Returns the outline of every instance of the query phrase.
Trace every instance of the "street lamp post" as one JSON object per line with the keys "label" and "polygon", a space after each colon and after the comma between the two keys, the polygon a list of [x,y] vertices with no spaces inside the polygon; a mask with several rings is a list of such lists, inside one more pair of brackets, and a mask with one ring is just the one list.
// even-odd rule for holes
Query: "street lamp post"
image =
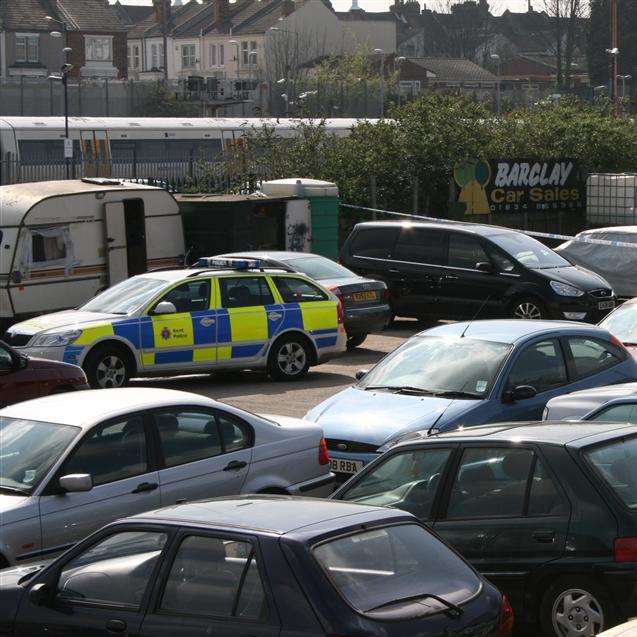
{"label": "street lamp post", "polygon": [[610,80],[611,96],[614,106],[614,113],[617,117],[619,113],[619,99],[617,83],[618,76],[617,72],[619,51],[618,47],[614,47],[606,50],[606,52],[609,56],[610,64]]}
{"label": "street lamp post", "polygon": [[[622,89],[621,93],[622,101],[625,101],[626,97],[626,81],[630,81],[632,79],[632,75],[628,74],[624,74],[626,75],[619,75],[618,74],[617,79],[621,81],[622,85]],[[625,109],[625,104],[624,107]]]}
{"label": "street lamp post", "polygon": [[491,54],[490,57],[492,60],[496,61],[497,65],[497,81],[496,98],[497,110],[498,116],[501,112],[501,58],[499,54]]}
{"label": "street lamp post", "polygon": [[398,106],[402,105],[401,104],[401,87],[402,65],[406,60],[406,56],[399,56],[394,59],[394,70],[396,73],[396,63],[398,63],[397,84],[398,82],[397,90],[398,96]]}
{"label": "street lamp post", "polygon": [[381,54],[380,75],[380,117],[383,118],[384,116],[384,103],[385,99],[384,94],[384,73],[385,53],[383,49],[378,48],[374,49],[374,53]]}

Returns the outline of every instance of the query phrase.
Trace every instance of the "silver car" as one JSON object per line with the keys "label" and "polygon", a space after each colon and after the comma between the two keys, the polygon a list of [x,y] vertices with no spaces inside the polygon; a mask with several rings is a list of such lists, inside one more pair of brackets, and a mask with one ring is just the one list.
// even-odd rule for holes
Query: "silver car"
{"label": "silver car", "polygon": [[56,554],[117,518],[181,502],[242,493],[282,493],[323,496],[330,494],[334,477],[330,470],[327,449],[320,426],[302,420],[280,417],[273,421],[191,393],[160,389],[131,388],[87,391],[46,397],[13,405],[0,411],[0,567]]}

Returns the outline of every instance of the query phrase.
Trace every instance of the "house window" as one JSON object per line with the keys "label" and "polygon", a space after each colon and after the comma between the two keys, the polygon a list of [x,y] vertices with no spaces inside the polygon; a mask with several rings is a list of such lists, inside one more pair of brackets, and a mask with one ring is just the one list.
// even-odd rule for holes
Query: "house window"
{"label": "house window", "polygon": [[112,36],[85,36],[86,61],[92,61],[105,62],[112,61]]}
{"label": "house window", "polygon": [[132,48],[132,54],[131,59],[129,62],[129,67],[132,61],[132,69],[139,69],[140,63],[140,49],[139,45],[132,45],[131,50]]}
{"label": "house window", "polygon": [[209,67],[213,67],[217,66],[217,45],[215,45],[211,44],[210,46],[209,44]]}
{"label": "house window", "polygon": [[219,58],[219,66],[224,66],[225,62],[224,57],[224,45],[220,43],[218,52]]}
{"label": "house window", "polygon": [[257,42],[255,41],[251,41],[250,44],[250,50],[248,62],[249,65],[256,65],[257,63]]}
{"label": "house window", "polygon": [[181,48],[182,60],[182,68],[191,68],[195,67],[196,63],[196,48],[194,44],[187,45],[183,45]]}
{"label": "house window", "polygon": [[241,44],[241,57],[243,67],[248,65],[248,54],[249,50],[248,47],[249,43],[246,41],[242,41]]}
{"label": "house window", "polygon": [[163,43],[152,43],[151,46],[151,70],[163,69],[163,57],[164,59]]}
{"label": "house window", "polygon": [[17,63],[35,63],[39,62],[39,36],[31,34],[17,34],[15,41],[15,58]]}

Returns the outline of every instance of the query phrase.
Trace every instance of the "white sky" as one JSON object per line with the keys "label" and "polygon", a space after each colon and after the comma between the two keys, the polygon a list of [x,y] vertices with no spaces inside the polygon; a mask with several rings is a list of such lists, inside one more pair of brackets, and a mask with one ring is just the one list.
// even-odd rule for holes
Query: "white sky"
{"label": "white sky", "polygon": [[[510,11],[526,11],[528,7],[528,0],[490,0],[490,4],[494,13],[499,13],[508,8]],[[359,0],[359,6],[367,11],[381,11],[386,10],[389,5],[393,4],[393,0]],[[339,11],[347,11],[351,6],[353,0],[332,0],[333,7]],[[125,4],[152,4],[151,0],[119,0]],[[439,0],[421,0],[421,6],[425,1],[428,7],[434,9]],[[532,0],[532,3],[536,10],[541,10],[545,0]]]}

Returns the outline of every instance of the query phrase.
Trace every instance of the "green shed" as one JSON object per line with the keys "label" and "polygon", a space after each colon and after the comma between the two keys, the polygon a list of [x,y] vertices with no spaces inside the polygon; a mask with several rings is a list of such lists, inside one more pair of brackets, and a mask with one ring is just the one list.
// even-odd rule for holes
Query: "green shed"
{"label": "green shed", "polygon": [[311,219],[311,251],[329,258],[336,259],[338,255],[338,240],[339,228],[338,224],[339,206],[339,194],[337,185],[331,182],[309,179],[291,178],[264,182],[261,189],[264,194],[273,197],[294,197],[308,200],[310,205]]}

